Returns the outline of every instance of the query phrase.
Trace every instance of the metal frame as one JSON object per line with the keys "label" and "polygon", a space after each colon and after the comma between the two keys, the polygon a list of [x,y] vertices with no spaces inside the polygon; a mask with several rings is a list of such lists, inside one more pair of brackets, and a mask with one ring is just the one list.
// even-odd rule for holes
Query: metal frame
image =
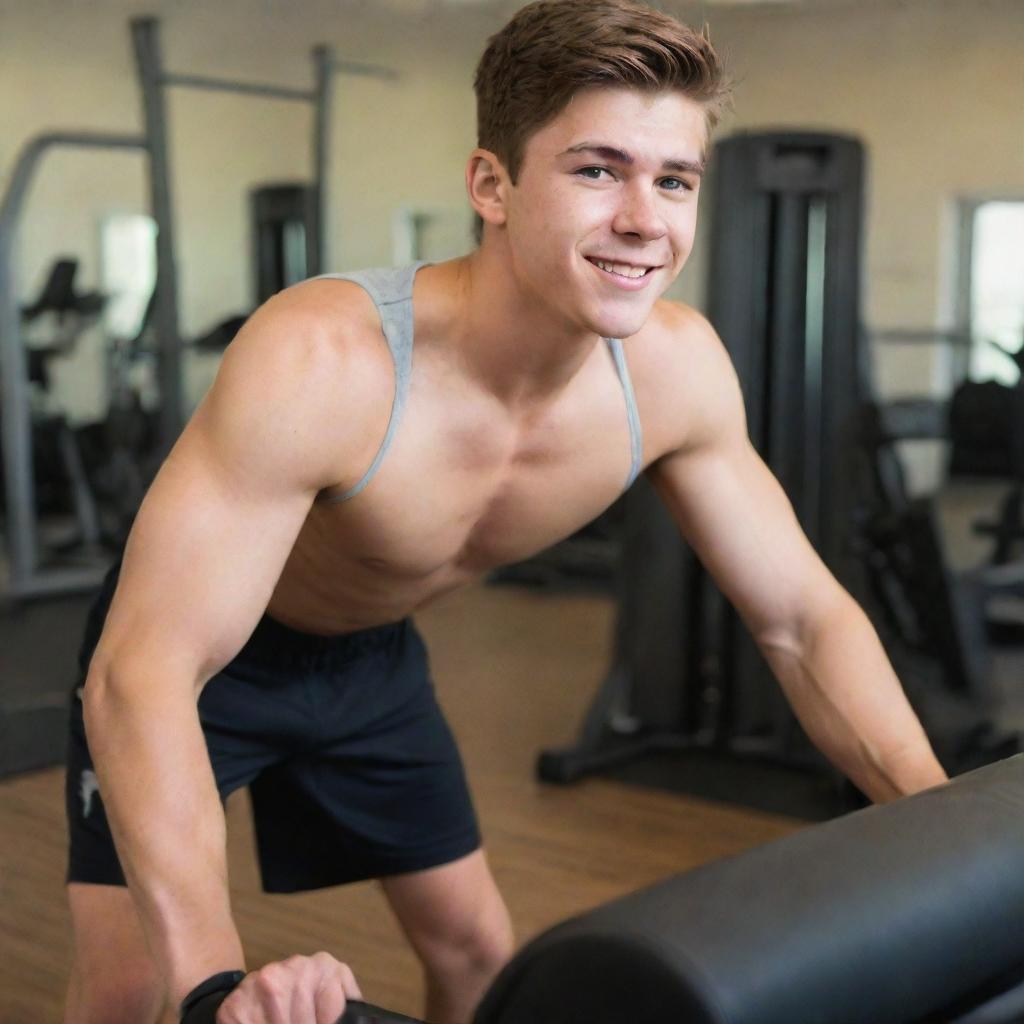
{"label": "metal frame", "polygon": [[7,593],[16,599],[79,591],[96,585],[98,569],[40,569],[35,514],[35,491],[31,415],[27,378],[27,361],[21,335],[21,317],[14,271],[18,224],[34,174],[42,157],[55,147],[145,150],[148,146],[144,136],[81,132],[57,132],[38,136],[26,145],[17,159],[8,190],[0,204],[0,417],[6,493],[6,530],[10,561]]}
{"label": "metal frame", "polygon": [[143,120],[150,161],[150,207],[156,225],[157,272],[153,321],[157,342],[157,362],[160,399],[159,422],[159,444],[164,451],[168,451],[183,427],[183,409],[180,332],[178,318],[178,292],[175,256],[173,206],[171,193],[166,109],[164,87],[168,78],[163,71],[158,24],[155,19],[138,19],[130,24],[143,110]]}
{"label": "metal frame", "polygon": [[6,488],[7,529],[10,569],[6,595],[16,600],[87,590],[99,583],[101,568],[41,568],[36,527],[31,425],[25,353],[21,333],[15,266],[17,231],[30,186],[42,155],[56,147],[142,150],[149,155],[151,212],[157,225],[157,279],[154,321],[158,348],[158,372],[161,400],[159,425],[161,450],[169,451],[184,424],[174,227],[165,89],[181,87],[311,103],[314,108],[312,152],[316,259],[310,273],[318,273],[325,264],[326,179],[333,80],[336,71],[394,80],[395,72],[370,64],[336,60],[329,46],[313,48],[314,86],[308,90],[164,71],[157,19],[133,19],[130,26],[143,110],[144,132],[140,135],[81,132],[58,132],[41,135],[28,142],[17,159],[8,190],[0,204],[0,412]]}

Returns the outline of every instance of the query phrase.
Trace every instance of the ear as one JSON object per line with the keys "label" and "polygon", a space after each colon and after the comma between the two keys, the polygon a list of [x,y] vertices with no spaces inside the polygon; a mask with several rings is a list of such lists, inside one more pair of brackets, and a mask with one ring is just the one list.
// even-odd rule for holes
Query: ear
{"label": "ear", "polygon": [[507,172],[493,152],[477,148],[470,156],[466,168],[466,185],[471,205],[486,224],[501,225],[505,223],[507,215],[506,206],[510,184]]}

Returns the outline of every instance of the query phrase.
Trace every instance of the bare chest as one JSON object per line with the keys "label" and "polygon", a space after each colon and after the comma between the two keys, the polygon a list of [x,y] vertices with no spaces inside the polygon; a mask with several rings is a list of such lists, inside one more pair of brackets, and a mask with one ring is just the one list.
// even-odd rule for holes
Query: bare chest
{"label": "bare chest", "polygon": [[631,469],[631,437],[624,394],[618,379],[610,372],[575,399],[557,403],[525,422],[513,423],[478,402],[453,403],[442,393],[414,396],[378,472],[360,494],[344,503],[316,502],[298,539],[288,570],[303,577],[322,576],[343,580],[367,599],[373,592],[406,596],[400,603],[413,606],[499,566],[528,557],[567,536],[600,514],[623,492]]}

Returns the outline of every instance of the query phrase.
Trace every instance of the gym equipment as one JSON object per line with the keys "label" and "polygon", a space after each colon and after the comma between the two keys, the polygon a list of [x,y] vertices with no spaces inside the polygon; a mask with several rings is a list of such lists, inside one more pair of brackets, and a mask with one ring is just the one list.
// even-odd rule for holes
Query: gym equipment
{"label": "gym equipment", "polygon": [[[978,685],[964,681],[979,671],[965,672],[965,663],[973,662],[977,670],[988,657],[987,644],[1018,646],[1024,643],[1024,622],[1019,605],[1024,574],[1024,561],[1010,562],[1017,542],[1023,538],[1020,479],[1024,479],[1024,387],[1010,387],[995,381],[962,380],[948,400],[919,398],[869,402],[864,409],[862,447],[871,466],[870,508],[859,521],[855,543],[867,566],[868,582],[888,620],[896,627],[896,642],[939,657],[948,688],[978,692]],[[1006,478],[1017,481],[1002,500],[996,522],[974,522],[974,532],[995,537],[990,564],[959,575],[948,571],[932,501],[908,496],[900,460],[895,453],[896,442],[927,439],[950,442],[949,475]],[[913,329],[874,331],[873,342],[942,346],[958,357],[970,352],[975,342],[969,333]],[[959,607],[958,618],[973,622],[965,631],[940,609]],[[992,341],[988,342],[1017,364],[1024,362],[1024,353],[1010,353]],[[920,620],[936,620],[944,620],[940,629],[920,628]],[[967,359],[959,359],[966,373]]]}
{"label": "gym equipment", "polygon": [[36,489],[37,512],[73,513],[76,531],[56,544],[50,539],[50,550],[96,549],[100,539],[100,529],[95,497],[88,480],[77,436],[63,415],[53,409],[49,400],[51,367],[54,362],[72,355],[82,333],[97,321],[106,300],[98,293],[78,293],[74,285],[79,263],[76,259],[64,257],[55,260],[37,299],[21,310],[21,322],[27,326],[49,318],[50,332],[45,342],[36,341],[27,351],[28,384],[32,389],[30,408],[34,460],[32,473],[43,484]]}
{"label": "gym equipment", "polygon": [[157,224],[157,283],[153,321],[157,342],[160,401],[158,437],[161,449],[166,453],[180,432],[184,420],[181,369],[182,348],[178,323],[173,214],[165,92],[170,87],[193,88],[307,103],[313,107],[313,183],[310,187],[310,239],[307,250],[311,274],[318,273],[323,261],[327,163],[333,77],[338,72],[392,79],[395,73],[370,64],[337,60],[329,48],[320,45],[313,50],[314,85],[303,89],[169,72],[163,68],[157,19],[143,18],[131,21],[137,78],[143,103],[144,132],[135,134],[59,131],[38,136],[26,144],[14,164],[8,188],[0,204],[0,377],[2,381],[2,433],[8,512],[7,535],[11,557],[7,595],[15,600],[94,589],[99,582],[103,568],[41,568],[34,521],[35,500],[25,352],[20,333],[15,273],[16,239],[21,214],[40,158],[57,147],[141,151],[148,156],[151,209]]}
{"label": "gym equipment", "polygon": [[685,1021],[689,1024],[890,1024],[931,1021],[1019,1021],[1024,1007],[1024,970],[1024,883],[1016,866],[1024,849],[1024,758],[1019,756],[956,779],[952,783],[888,805],[870,808],[686,873],[582,915],[547,932],[526,947],[495,982],[475,1017],[476,1024],[545,1024]]}
{"label": "gym equipment", "polygon": [[1020,749],[1017,736],[997,733],[991,720],[1000,698],[992,684],[989,633],[992,604],[999,599],[1024,597],[1024,567],[984,567],[958,573],[949,570],[933,501],[909,496],[895,442],[914,436],[905,432],[893,433],[891,420],[879,404],[864,404],[861,434],[872,494],[862,508],[851,540],[864,565],[867,587],[866,602],[901,678],[943,763],[962,769]]}
{"label": "gym equipment", "polygon": [[91,485],[98,500],[102,541],[115,553],[121,551],[146,490],[156,473],[164,453],[159,440],[159,412],[145,405],[134,369],[149,359],[152,320],[155,306],[155,293],[147,301],[139,326],[132,335],[121,337],[109,335],[107,356],[109,401],[104,419],[79,427],[78,435]]}
{"label": "gym equipment", "polygon": [[949,433],[951,443],[950,474],[960,476],[1020,477],[1024,451],[1024,387],[1011,388],[998,382],[990,381],[963,381],[953,392],[950,404]]}
{"label": "gym equipment", "polygon": [[423,1024],[420,1021],[361,1001],[349,1001],[345,1013],[338,1024]]}
{"label": "gym equipment", "polygon": [[[751,439],[786,490],[807,535],[836,576],[856,594],[860,589],[856,562],[848,548],[859,381],[862,375],[858,316],[864,150],[856,140],[836,135],[795,133],[740,134],[715,145],[709,314],[732,356],[743,390]],[[567,782],[589,773],[672,754],[670,771],[684,788],[714,759],[712,775],[722,779],[721,760],[762,762],[728,787],[736,799],[748,800],[768,760],[799,773],[809,768],[826,780],[824,794],[807,794],[814,807],[792,808],[793,774],[758,806],[812,816],[836,812],[838,783],[804,736],[745,627],[680,538],[678,529],[644,480],[626,496],[614,663],[587,715],[576,747],[542,753],[537,769],[544,781]]]}
{"label": "gym equipment", "polygon": [[[582,914],[552,928],[526,945],[496,979],[474,1015],[473,1024],[868,1024],[1012,1024],[1024,1018],[1024,755],[1019,755],[900,801],[862,810],[682,874]],[[398,1024],[412,1019],[353,1001],[338,1024]]]}
{"label": "gym equipment", "polygon": [[260,187],[251,191],[251,217],[254,259],[256,304],[261,305],[279,291],[314,275],[312,268],[321,265],[316,252],[318,241],[314,190],[305,184],[275,184]]}
{"label": "gym equipment", "polygon": [[245,314],[234,314],[217,323],[207,331],[193,340],[192,344],[198,350],[202,351],[223,352],[244,324],[248,318]]}
{"label": "gym equipment", "polygon": [[991,460],[993,450],[1001,457],[995,469],[983,461],[984,470],[1013,479],[1014,485],[1004,499],[995,520],[974,523],[974,532],[994,538],[991,560],[994,565],[1004,565],[1010,561],[1015,549],[1024,539],[1024,451],[1024,343],[1017,352],[1011,352],[994,342],[989,343],[1013,362],[1020,374],[1017,384],[1011,387],[993,381],[965,382],[954,396],[954,412],[951,416],[951,431],[953,442],[952,472],[978,471],[979,453]]}
{"label": "gym equipment", "polygon": [[[260,305],[280,291],[313,275],[311,269],[319,264],[315,252],[317,234],[312,188],[302,184],[278,184],[259,187],[250,193],[253,268],[256,304]],[[222,319],[192,341],[193,348],[200,351],[222,353],[247,321],[249,314],[237,313]]]}
{"label": "gym equipment", "polygon": [[1013,364],[1019,376],[1017,384],[1011,386],[995,380],[968,380],[969,356],[978,341],[970,332],[913,328],[902,328],[871,331],[870,341],[887,345],[939,346],[950,355],[953,379],[959,381],[948,399],[897,399],[878,404],[893,437],[949,441],[950,451],[948,471],[951,476],[1005,478],[1014,482],[995,519],[974,523],[975,533],[992,536],[995,541],[991,558],[992,564],[1004,564],[1011,559],[1015,545],[1024,538],[1021,480],[1024,476],[1024,344],[1015,352],[990,338],[983,341]]}
{"label": "gym equipment", "polygon": [[[950,396],[919,395],[881,398],[874,372],[870,370],[865,376],[862,388],[865,398],[870,398],[877,408],[879,417],[885,422],[885,432],[895,440],[912,440],[949,441],[951,405]],[[872,357],[894,347],[928,349],[930,359],[940,359],[949,366],[949,372],[955,381],[965,372],[973,341],[969,333],[953,330],[902,327],[898,328],[864,328],[862,344],[869,364]]]}
{"label": "gym equipment", "polygon": [[[425,1024],[421,1021],[362,1001],[352,1000],[347,1003],[345,1012],[336,1024]],[[226,995],[222,998],[213,998],[198,1005],[190,1012],[182,1016],[180,1024],[215,1024],[216,1012]]]}
{"label": "gym equipment", "polygon": [[[22,321],[28,323],[47,313],[55,314],[58,325],[63,325],[69,317],[95,317],[103,309],[104,297],[98,293],[78,293],[75,289],[78,260],[64,257],[56,259],[36,301],[22,309]],[[50,347],[65,350],[64,346],[54,345]]]}

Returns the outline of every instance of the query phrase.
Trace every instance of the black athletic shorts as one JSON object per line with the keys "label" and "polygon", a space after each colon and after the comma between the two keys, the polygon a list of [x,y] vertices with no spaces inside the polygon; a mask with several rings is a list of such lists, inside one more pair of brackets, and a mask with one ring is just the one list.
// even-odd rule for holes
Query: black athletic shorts
{"label": "black athletic shorts", "polygon": [[[205,686],[197,706],[221,800],[240,787],[249,786],[263,887],[267,892],[294,892],[424,869],[449,863],[479,848],[480,837],[458,750],[434,695],[424,643],[410,620],[335,637],[304,635],[265,616],[238,656]],[[68,881],[125,885],[107,822],[84,732],[80,686],[73,695],[66,788],[70,844]],[[83,680],[117,581],[113,570],[90,614],[80,659]]]}

